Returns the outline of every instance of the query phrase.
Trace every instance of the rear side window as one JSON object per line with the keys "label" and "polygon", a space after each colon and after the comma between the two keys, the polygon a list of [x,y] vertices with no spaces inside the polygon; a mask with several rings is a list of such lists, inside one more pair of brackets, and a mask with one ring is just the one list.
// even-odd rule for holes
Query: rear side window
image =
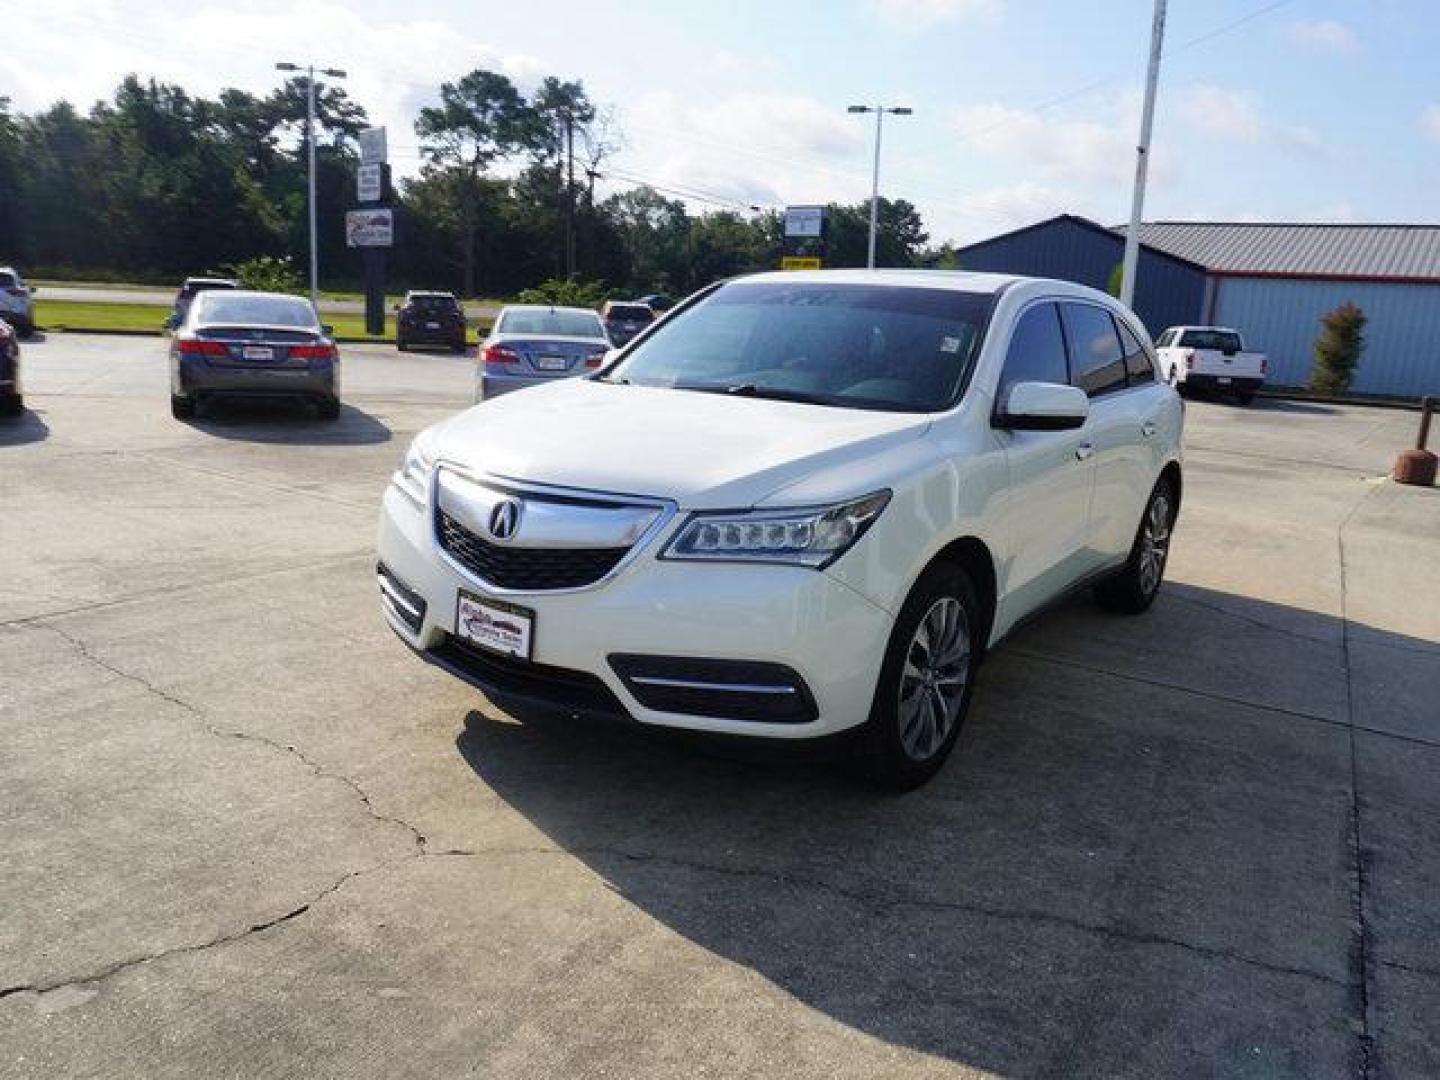
{"label": "rear side window", "polygon": [[1072,365],[1072,382],[1093,397],[1123,388],[1126,384],[1126,363],[1114,323],[1106,309],[1089,304],[1065,303],[1063,309]]}
{"label": "rear side window", "polygon": [[1123,320],[1115,319],[1119,331],[1124,353],[1126,371],[1130,385],[1134,385],[1154,381],[1156,377],[1154,365],[1149,354],[1137,336]]}
{"label": "rear side window", "polygon": [[1058,309],[1053,303],[1041,303],[1030,308],[1022,314],[1011,337],[997,393],[997,400],[1003,404],[1010,388],[1019,382],[1043,382],[1065,384],[1069,382],[1065,347]]}

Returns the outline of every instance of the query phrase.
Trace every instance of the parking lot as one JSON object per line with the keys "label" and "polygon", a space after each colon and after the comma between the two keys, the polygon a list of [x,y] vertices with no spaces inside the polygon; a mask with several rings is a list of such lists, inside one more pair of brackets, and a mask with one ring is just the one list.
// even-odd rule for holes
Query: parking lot
{"label": "parking lot", "polygon": [[169,418],[164,350],[159,340],[51,335],[23,353],[29,414],[0,431],[0,1074],[19,1076],[800,1076],[1435,1076],[1440,1063],[1440,491],[1398,487],[1382,478],[1415,431],[1413,412],[1280,402],[1190,404],[1185,495],[1165,591],[1144,618],[1109,617],[1083,597],[1032,623],[989,658],[957,756],[930,786],[905,797],[877,796],[832,766],[749,760],[635,733],[503,715],[470,689],[417,661],[385,628],[375,599],[373,541],[379,494],[413,433],[470,401],[474,359],[351,346],[343,352],[345,410],[336,424],[281,407],[227,408],[189,424]]}

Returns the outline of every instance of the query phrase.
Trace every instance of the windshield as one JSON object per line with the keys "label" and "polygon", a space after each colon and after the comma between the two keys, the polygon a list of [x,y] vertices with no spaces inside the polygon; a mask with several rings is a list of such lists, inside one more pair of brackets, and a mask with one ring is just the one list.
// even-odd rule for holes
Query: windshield
{"label": "windshield", "polygon": [[508,309],[503,312],[495,331],[500,334],[548,335],[604,339],[604,331],[598,316],[593,311],[557,308],[537,309]]}
{"label": "windshield", "polygon": [[911,411],[937,411],[957,401],[979,348],[991,295],[901,286],[743,281],[724,285],[693,307],[659,325],[605,378],[609,381],[805,401],[831,405]]}
{"label": "windshield", "polygon": [[637,304],[616,304],[609,307],[607,317],[614,320],[637,321],[652,321],[654,313],[649,307]]}
{"label": "windshield", "polygon": [[1180,345],[1183,347],[1234,352],[1242,350],[1238,334],[1228,331],[1202,330],[1189,330],[1184,332]]}
{"label": "windshield", "polygon": [[313,309],[308,301],[297,297],[275,296],[236,295],[220,290],[209,290],[199,294],[195,302],[198,306],[195,322],[201,324],[262,325],[313,329],[319,324]]}

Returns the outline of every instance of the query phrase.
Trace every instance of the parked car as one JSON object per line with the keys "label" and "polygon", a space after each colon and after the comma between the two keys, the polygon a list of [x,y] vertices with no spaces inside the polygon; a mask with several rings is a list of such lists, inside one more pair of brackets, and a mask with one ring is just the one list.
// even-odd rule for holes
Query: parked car
{"label": "parked car", "polygon": [[177,293],[173,305],[172,311],[165,324],[166,329],[176,329],[184,322],[189,309],[195,297],[204,291],[223,290],[238,290],[240,286],[237,280],[223,278],[189,277],[184,282]]}
{"label": "parked car", "polygon": [[18,341],[18,332],[5,321],[0,319],[0,416],[19,416],[24,410],[20,370],[20,347]]}
{"label": "parked car", "polygon": [[955,744],[982,656],[1028,615],[1087,581],[1109,608],[1143,612],[1159,590],[1181,493],[1181,401],[1159,375],[1145,331],[1129,310],[1101,292],[1059,281],[945,272],[839,271],[768,273],[718,284],[672,315],[600,372],[474,407],[417,435],[383,497],[377,567],[383,614],[394,631],[424,659],[508,702],[630,718],[652,725],[779,740],[853,738],[877,781],[900,789],[919,785],[938,769]]}
{"label": "parked car", "polygon": [[579,374],[599,367],[611,345],[597,312],[587,308],[551,307],[540,305],[509,305],[502,309],[480,350],[477,368],[476,401],[488,399],[513,390]]}
{"label": "parked car", "polygon": [[623,347],[656,319],[656,312],[645,303],[635,302],[607,301],[603,306],[601,313],[607,335],[615,347]]}
{"label": "parked car", "polygon": [[674,299],[664,294],[648,294],[638,298],[636,302],[646,305],[658,314],[667,311],[674,306]]}
{"label": "parked car", "polygon": [[170,344],[172,416],[182,419],[194,416],[198,406],[215,397],[286,397],[314,403],[322,419],[335,420],[340,413],[339,356],[329,328],[322,325],[310,300],[291,295],[239,290],[211,290],[198,292]]}
{"label": "parked car", "polygon": [[421,291],[412,290],[406,294],[404,303],[396,308],[397,318],[396,342],[398,351],[405,351],[415,345],[446,345],[454,352],[464,352],[466,345],[466,321],[464,312],[456,296],[451,292]]}
{"label": "parked car", "polygon": [[1233,329],[1209,326],[1183,326],[1166,329],[1156,341],[1162,371],[1169,382],[1183,394],[1193,389],[1216,391],[1231,394],[1241,404],[1248,404],[1265,381],[1269,361],[1263,353],[1247,351],[1241,333]]}
{"label": "parked car", "polygon": [[35,331],[33,307],[33,289],[26,285],[20,273],[12,267],[0,267],[0,318],[11,326],[23,337],[30,337]]}

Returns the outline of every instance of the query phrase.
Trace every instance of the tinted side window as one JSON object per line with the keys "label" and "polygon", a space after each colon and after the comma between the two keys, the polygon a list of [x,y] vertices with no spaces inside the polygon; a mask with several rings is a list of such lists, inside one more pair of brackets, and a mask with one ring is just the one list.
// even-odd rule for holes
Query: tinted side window
{"label": "tinted side window", "polygon": [[1073,370],[1072,382],[1093,397],[1126,386],[1125,360],[1113,322],[1108,312],[1102,308],[1088,304],[1066,303],[1063,308]]}
{"label": "tinted side window", "polygon": [[1156,376],[1153,362],[1148,352],[1133,331],[1122,320],[1116,319],[1116,324],[1119,330],[1123,347],[1126,370],[1131,385],[1154,381]]}
{"label": "tinted side window", "polygon": [[1011,339],[997,391],[997,400],[1003,404],[1010,387],[1017,383],[1031,381],[1065,384],[1069,382],[1064,341],[1057,307],[1049,302],[1030,307],[1019,319]]}

